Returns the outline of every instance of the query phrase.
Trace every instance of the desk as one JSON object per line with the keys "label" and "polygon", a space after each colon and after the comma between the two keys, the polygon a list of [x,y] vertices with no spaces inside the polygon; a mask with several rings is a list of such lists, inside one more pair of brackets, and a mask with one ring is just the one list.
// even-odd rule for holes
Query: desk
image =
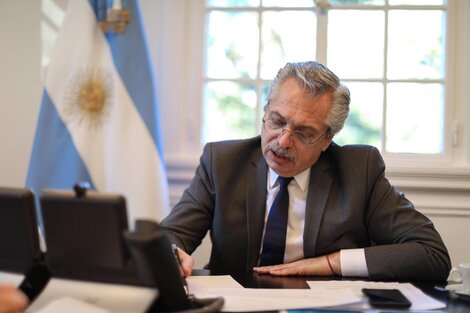
{"label": "desk", "polygon": [[[240,273],[217,273],[206,270],[194,270],[192,275],[206,275],[229,274],[239,283],[246,288],[255,288],[304,289],[308,289],[309,287],[305,281],[324,280],[333,280],[331,279],[341,280],[341,278],[331,277],[298,276],[288,277],[276,277],[268,275],[260,275],[252,272]],[[436,285],[443,286],[443,283],[423,282],[411,282],[417,287],[427,294],[447,304],[447,308],[443,311],[450,313],[470,313],[470,301],[465,301],[454,297],[447,291],[440,291],[434,288]],[[349,278],[343,278],[346,280],[352,280]]]}

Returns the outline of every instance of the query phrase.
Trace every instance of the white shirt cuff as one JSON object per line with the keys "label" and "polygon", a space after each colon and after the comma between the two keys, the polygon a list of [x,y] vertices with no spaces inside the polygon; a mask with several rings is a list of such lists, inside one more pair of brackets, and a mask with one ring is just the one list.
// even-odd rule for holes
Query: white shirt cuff
{"label": "white shirt cuff", "polygon": [[340,250],[340,254],[341,270],[342,276],[355,277],[369,277],[366,261],[364,249],[346,249],[344,250]]}

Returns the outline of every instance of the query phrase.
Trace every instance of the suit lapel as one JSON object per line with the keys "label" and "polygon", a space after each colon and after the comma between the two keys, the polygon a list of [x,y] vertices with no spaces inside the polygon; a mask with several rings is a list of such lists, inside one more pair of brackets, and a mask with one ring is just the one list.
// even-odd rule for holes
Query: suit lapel
{"label": "suit lapel", "polygon": [[309,187],[306,203],[304,234],[303,240],[304,242],[304,253],[305,257],[311,257],[315,256],[315,249],[319,231],[326,204],[330,191],[332,183],[332,178],[328,171],[329,165],[323,154],[313,167],[312,167],[310,176]]}
{"label": "suit lapel", "polygon": [[250,170],[247,174],[246,195],[247,236],[248,240],[247,263],[247,270],[250,270],[257,265],[261,244],[261,240],[264,227],[265,209],[267,192],[266,188],[267,180],[267,165],[261,153],[252,162],[252,166]]}

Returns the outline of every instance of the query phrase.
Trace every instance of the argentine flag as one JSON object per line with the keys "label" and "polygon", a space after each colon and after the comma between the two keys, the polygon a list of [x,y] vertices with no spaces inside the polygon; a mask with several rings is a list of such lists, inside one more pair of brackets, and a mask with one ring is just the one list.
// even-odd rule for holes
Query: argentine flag
{"label": "argentine flag", "polygon": [[108,1],[69,0],[67,11],[52,54],[45,81],[45,85],[32,152],[26,185],[38,194],[44,189],[72,189],[76,182],[89,181],[95,191],[121,193],[126,197],[130,226],[138,218],[162,219],[169,210],[168,184],[164,167],[162,145],[159,138],[159,125],[153,80],[138,3],[134,0],[122,1],[131,16],[123,34],[103,33],[97,18],[103,13],[103,5]]}

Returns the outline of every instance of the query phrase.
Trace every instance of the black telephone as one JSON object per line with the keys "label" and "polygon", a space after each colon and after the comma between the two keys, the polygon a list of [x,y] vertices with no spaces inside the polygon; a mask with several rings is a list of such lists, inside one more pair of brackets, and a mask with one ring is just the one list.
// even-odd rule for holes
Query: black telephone
{"label": "black telephone", "polygon": [[144,284],[158,287],[159,295],[147,311],[147,313],[156,312],[164,312],[185,311],[189,313],[205,313],[218,312],[222,307],[224,302],[224,298],[202,299],[198,299],[188,295],[184,285],[184,281],[180,271],[180,266],[175,255],[168,237],[163,229],[155,222],[148,220],[137,220],[135,226],[135,232],[124,231],[124,235],[136,264],[138,275]]}
{"label": "black telephone", "polygon": [[162,229],[155,222],[144,220],[137,220],[134,232],[125,231],[124,235],[136,264],[137,271],[139,276],[144,283],[150,285],[155,285],[159,291],[159,295],[148,311],[149,312],[166,312],[187,310],[191,308],[191,304],[184,288],[183,278],[180,273],[179,265],[177,263],[168,238]]}

